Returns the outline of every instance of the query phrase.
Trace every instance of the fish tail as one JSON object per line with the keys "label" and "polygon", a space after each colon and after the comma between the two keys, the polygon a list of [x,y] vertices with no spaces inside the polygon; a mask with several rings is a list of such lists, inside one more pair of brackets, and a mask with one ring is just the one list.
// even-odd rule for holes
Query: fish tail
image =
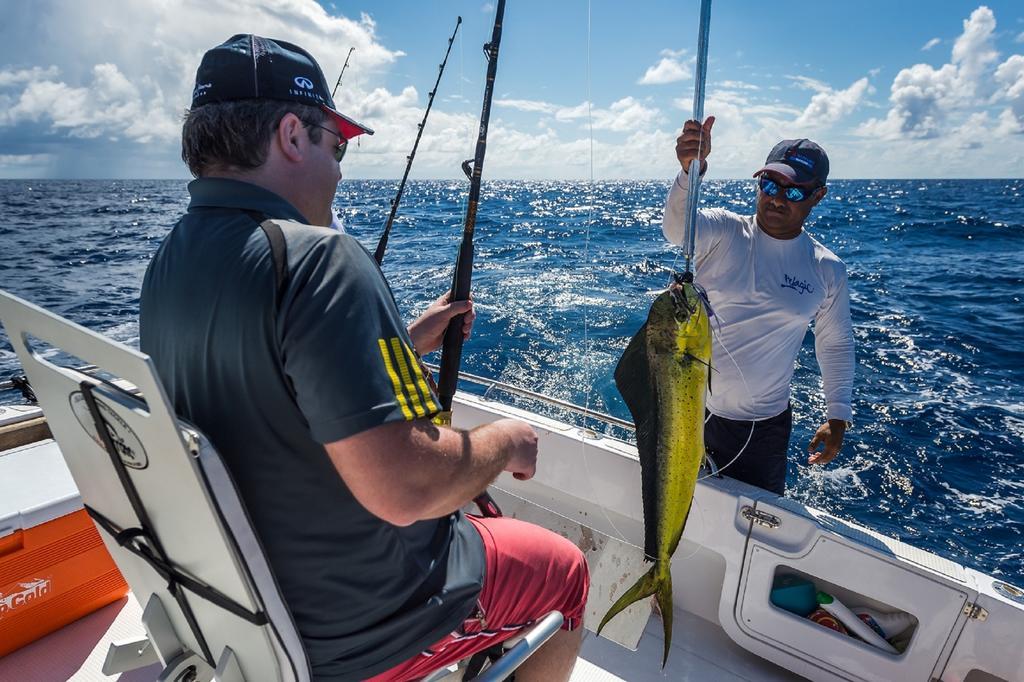
{"label": "fish tail", "polygon": [[[658,594],[659,605],[667,604],[671,610],[671,578],[668,573],[662,570],[660,562],[656,562],[653,567],[626,591],[620,597],[611,607],[603,618],[597,630],[597,635],[609,621],[632,604],[645,598]],[[664,588],[667,578],[667,592]],[[671,620],[669,620],[669,632],[671,627]]]}
{"label": "fish tail", "polygon": [[666,571],[664,576],[658,583],[656,594],[657,601],[661,612],[661,617],[663,622],[664,642],[664,648],[662,669],[665,668],[670,651],[673,622],[672,587],[671,571]]}

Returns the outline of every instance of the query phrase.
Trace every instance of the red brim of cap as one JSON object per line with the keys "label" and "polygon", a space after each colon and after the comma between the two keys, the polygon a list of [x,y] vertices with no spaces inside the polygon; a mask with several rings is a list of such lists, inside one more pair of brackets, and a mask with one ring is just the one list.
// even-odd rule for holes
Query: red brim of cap
{"label": "red brim of cap", "polygon": [[338,127],[339,133],[347,139],[352,139],[362,134],[374,135],[374,130],[359,123],[351,119],[337,111],[321,104],[321,108],[334,119]]}
{"label": "red brim of cap", "polygon": [[767,171],[770,171],[780,175],[792,183],[797,184],[805,184],[814,180],[813,176],[809,177],[803,177],[798,173],[796,169],[789,165],[784,163],[770,163],[765,166],[752,175],[756,177]]}

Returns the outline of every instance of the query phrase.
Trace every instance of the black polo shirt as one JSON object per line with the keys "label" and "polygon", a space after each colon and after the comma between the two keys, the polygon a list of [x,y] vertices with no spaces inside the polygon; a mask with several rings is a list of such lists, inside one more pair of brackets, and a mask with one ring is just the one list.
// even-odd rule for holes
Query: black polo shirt
{"label": "black polo shirt", "polygon": [[[238,486],[301,634],[317,679],[354,680],[375,675],[415,655],[456,628],[472,610],[483,582],[484,554],[480,536],[460,514],[399,528],[372,515],[353,498],[322,446],[384,423],[432,416],[439,404],[424,378],[389,287],[372,258],[356,240],[331,229],[306,225],[298,211],[278,195],[245,182],[207,178],[191,182],[189,209],[164,240],[149,266],[142,286],[140,328],[142,350],[151,356],[177,413],[203,430],[223,457]],[[279,219],[287,244],[288,283],[278,310],[273,258],[267,237],[246,209]]]}

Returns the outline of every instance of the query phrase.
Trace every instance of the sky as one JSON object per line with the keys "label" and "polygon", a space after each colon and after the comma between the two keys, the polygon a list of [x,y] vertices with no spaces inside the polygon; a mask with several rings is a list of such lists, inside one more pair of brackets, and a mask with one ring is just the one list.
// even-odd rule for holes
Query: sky
{"label": "sky", "polygon": [[[342,165],[346,178],[400,178],[458,15],[463,19],[412,169],[412,179],[461,177],[460,162],[473,156],[487,66],[480,47],[490,38],[495,3],[481,0],[322,0],[0,0],[0,178],[189,178],[179,153],[181,123],[202,52],[236,33],[255,33],[300,44],[316,57],[333,84],[351,47],[355,47],[336,99],[339,109],[376,130],[350,149]],[[986,3],[933,0],[818,2],[716,0],[712,9],[705,114],[716,115],[709,178],[748,178],[779,139],[808,136],[829,152],[833,178],[983,178],[1024,176],[1024,1],[1000,0]],[[484,172],[484,179],[669,179],[678,169],[673,142],[692,110],[699,1],[507,0]]]}

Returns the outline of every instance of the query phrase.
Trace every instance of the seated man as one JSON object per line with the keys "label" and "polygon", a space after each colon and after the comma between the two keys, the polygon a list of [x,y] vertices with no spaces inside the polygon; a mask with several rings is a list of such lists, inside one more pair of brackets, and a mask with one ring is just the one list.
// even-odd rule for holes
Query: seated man
{"label": "seated man", "polygon": [[[546,530],[510,519],[477,519],[458,511],[504,470],[526,480],[536,471],[537,435],[523,422],[507,419],[466,432],[431,424],[439,404],[416,357],[437,349],[450,319],[467,312],[466,333],[472,322],[471,303],[438,300],[406,331],[387,283],[369,254],[351,237],[329,228],[341,161],[350,138],[371,131],[335,111],[326,80],[314,59],[295,44],[238,34],[205,54],[198,70],[192,104],[183,127],[182,156],[197,179],[190,183],[191,204],[157,251],[147,270],[141,296],[141,348],[151,356],[178,414],[201,427],[221,453],[238,486],[300,632],[317,680],[412,680],[508,637],[554,608],[566,614],[566,626],[520,669],[519,680],[567,680],[578,650],[588,582],[586,560],[572,543]],[[280,227],[279,238],[260,224],[269,217]]]}

